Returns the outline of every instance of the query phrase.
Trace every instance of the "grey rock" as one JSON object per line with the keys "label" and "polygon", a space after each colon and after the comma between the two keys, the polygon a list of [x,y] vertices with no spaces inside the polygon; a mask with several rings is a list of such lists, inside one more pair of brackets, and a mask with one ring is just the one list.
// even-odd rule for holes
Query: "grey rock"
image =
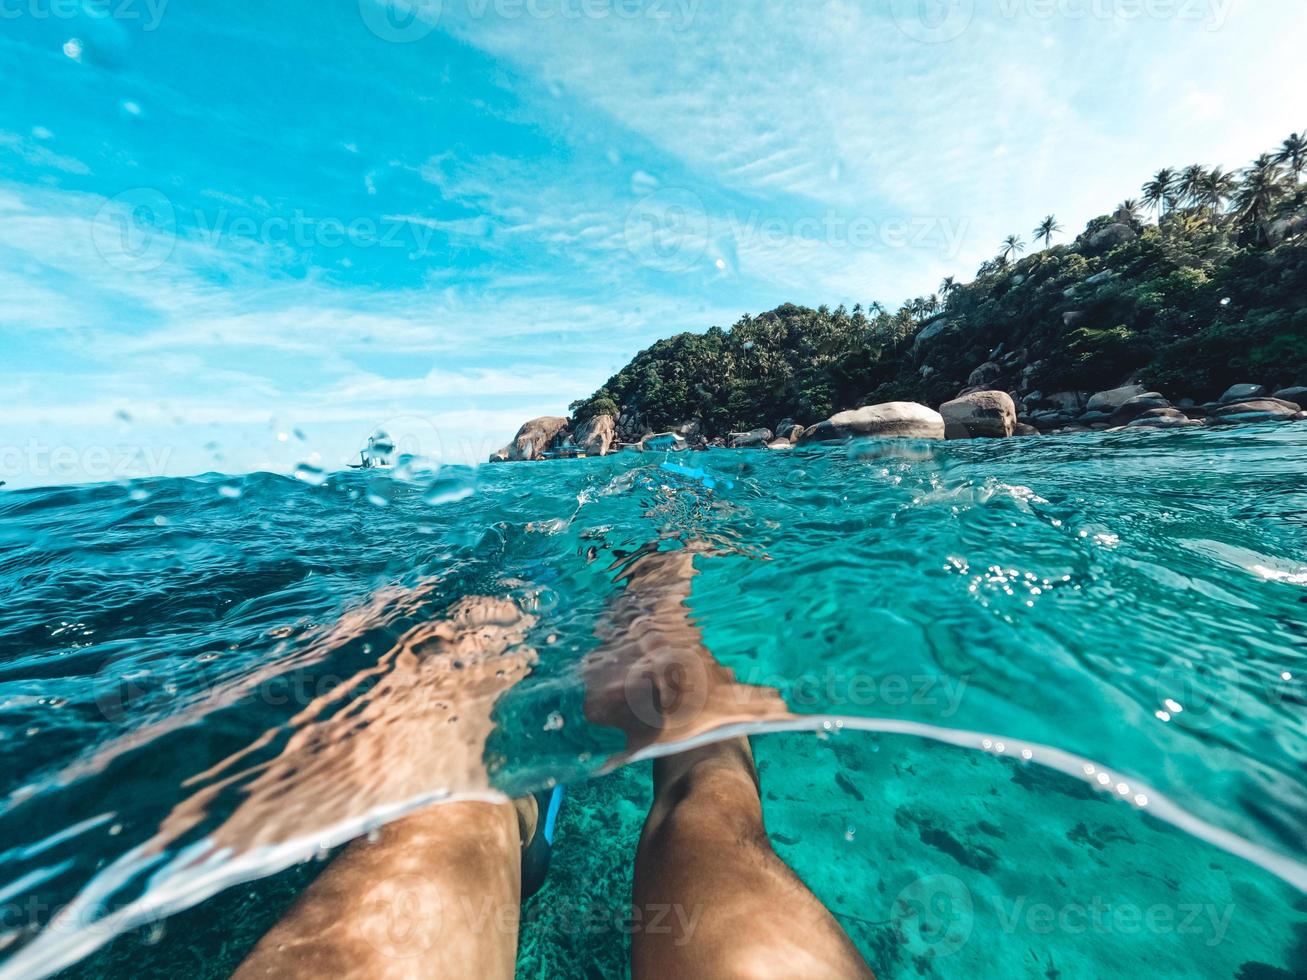
{"label": "grey rock", "polygon": [[1286,421],[1297,415],[1300,409],[1296,403],[1269,398],[1261,398],[1218,406],[1209,411],[1207,421],[1208,425],[1216,425],[1250,423],[1269,421]]}
{"label": "grey rock", "polygon": [[1086,407],[1088,412],[1113,412],[1132,398],[1146,393],[1147,389],[1137,383],[1116,389],[1100,392],[1092,396],[1089,400]]}
{"label": "grey rock", "polygon": [[1088,243],[1091,249],[1098,251],[1107,250],[1132,241],[1138,236],[1130,224],[1123,222],[1118,222],[1106,226],[1091,236]]}
{"label": "grey rock", "polygon": [[1307,387],[1291,387],[1275,392],[1273,396],[1276,400],[1291,402],[1299,405],[1302,409],[1307,410]]}
{"label": "grey rock", "polygon": [[728,442],[731,448],[762,448],[775,439],[772,431],[768,429],[757,429],[747,432],[729,433]]}
{"label": "grey rock", "polygon": [[1060,411],[1080,413],[1086,409],[1089,399],[1089,392],[1064,391],[1050,394],[1043,400],[1047,405]]}
{"label": "grey rock", "polygon": [[972,372],[968,379],[968,386],[975,388],[983,388],[996,382],[1002,376],[1002,369],[1000,365],[992,361],[987,361]]}
{"label": "grey rock", "polygon": [[1007,438],[1013,434],[1017,421],[1016,408],[1012,398],[1005,392],[991,390],[973,393],[945,404],[939,409],[945,424],[945,437],[949,439],[992,438]]}
{"label": "grey rock", "polygon": [[1148,412],[1161,409],[1174,410],[1170,402],[1158,392],[1148,392],[1129,399],[1114,411],[1109,421],[1114,426],[1124,426]]}
{"label": "grey rock", "polygon": [[1240,384],[1232,387],[1221,396],[1219,403],[1223,405],[1247,401],[1265,396],[1267,392],[1264,386],[1253,384]]}
{"label": "grey rock", "polygon": [[1127,424],[1126,428],[1181,428],[1199,426],[1203,423],[1192,420],[1182,412],[1174,408],[1166,407],[1164,408],[1153,408],[1142,413]]}
{"label": "grey rock", "polygon": [[913,356],[919,356],[921,349],[953,327],[953,322],[945,318],[941,318],[925,326],[917,335],[914,341],[913,348]]}
{"label": "grey rock", "polygon": [[799,441],[804,444],[828,441],[837,441],[856,436],[870,436],[908,438],[943,439],[945,426],[942,415],[923,405],[907,402],[892,402],[841,413],[806,430]]}

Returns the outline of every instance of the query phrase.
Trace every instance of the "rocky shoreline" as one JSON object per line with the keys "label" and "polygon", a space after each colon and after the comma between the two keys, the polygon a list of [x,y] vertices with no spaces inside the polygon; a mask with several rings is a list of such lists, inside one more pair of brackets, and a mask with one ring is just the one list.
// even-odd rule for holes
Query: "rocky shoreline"
{"label": "rocky shoreline", "polygon": [[1008,392],[972,386],[936,410],[915,402],[894,402],[865,406],[807,426],[792,419],[782,420],[774,429],[762,428],[708,438],[697,422],[688,422],[673,431],[630,436],[636,423],[626,416],[601,415],[576,425],[567,417],[545,417],[526,422],[509,445],[492,455],[490,463],[601,456],[627,449],[656,452],[754,448],[788,450],[802,445],[843,441],[857,437],[910,438],[943,440],[1022,437],[1145,428],[1190,428],[1307,420],[1307,387],[1294,387],[1270,393],[1255,383],[1235,385],[1217,401],[1200,404],[1189,398],[1173,402],[1142,384],[1132,384],[1099,393],[1076,391],[1047,395],[1034,391],[1019,400]]}

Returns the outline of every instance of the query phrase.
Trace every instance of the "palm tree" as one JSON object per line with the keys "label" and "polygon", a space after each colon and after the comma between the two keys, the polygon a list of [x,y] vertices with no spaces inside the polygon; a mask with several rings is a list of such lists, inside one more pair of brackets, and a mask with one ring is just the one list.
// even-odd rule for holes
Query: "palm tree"
{"label": "palm tree", "polygon": [[1158,211],[1159,221],[1166,211],[1167,207],[1173,203],[1177,178],[1175,171],[1170,168],[1165,168],[1157,172],[1150,182],[1146,183],[1142,189],[1145,203],[1150,207]]}
{"label": "palm tree", "polygon": [[1201,203],[1203,183],[1207,170],[1201,165],[1195,164],[1186,168],[1177,179],[1176,191],[1180,198],[1192,206]]}
{"label": "palm tree", "polygon": [[1272,215],[1275,207],[1282,197],[1286,189],[1286,175],[1277,160],[1269,154],[1264,154],[1242,173],[1243,180],[1234,197],[1237,219],[1244,230],[1253,229],[1255,241],[1260,243],[1265,237],[1265,225]]}
{"label": "palm tree", "polygon": [[1142,221],[1142,207],[1140,203],[1137,199],[1130,198],[1122,202],[1117,208],[1114,216],[1119,220],[1123,219],[1134,223],[1138,223]]}
{"label": "palm tree", "polygon": [[939,293],[942,299],[946,300],[959,286],[954,276],[947,276],[940,282]]}
{"label": "palm tree", "polygon": [[1051,245],[1051,237],[1055,234],[1064,231],[1054,216],[1049,214],[1033,231],[1034,240],[1037,241],[1043,240],[1046,248]]}
{"label": "palm tree", "polygon": [[1301,178],[1303,170],[1307,168],[1307,137],[1298,133],[1294,133],[1284,141],[1281,148],[1274,157],[1275,162],[1288,165],[1289,170],[1293,174],[1295,182]]}
{"label": "palm tree", "polygon": [[998,258],[1000,265],[1007,265],[1013,256],[1018,255],[1025,250],[1025,245],[1018,235],[1010,235],[1004,240],[1003,245]]}
{"label": "palm tree", "polygon": [[1234,195],[1238,188],[1238,179],[1236,175],[1217,167],[1206,173],[1201,183],[1200,198],[1201,202],[1210,208],[1215,214],[1223,210],[1227,201]]}

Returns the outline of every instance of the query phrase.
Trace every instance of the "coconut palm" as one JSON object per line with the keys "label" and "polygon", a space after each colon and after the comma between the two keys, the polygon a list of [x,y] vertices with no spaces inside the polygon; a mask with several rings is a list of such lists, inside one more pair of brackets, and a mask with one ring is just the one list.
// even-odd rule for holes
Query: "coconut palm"
{"label": "coconut palm", "polygon": [[1286,175],[1277,160],[1269,154],[1264,154],[1242,173],[1242,182],[1234,196],[1235,211],[1239,225],[1246,230],[1253,229],[1255,241],[1260,242],[1265,239],[1265,225],[1273,215],[1274,210],[1286,191]]}
{"label": "coconut palm", "polygon": [[1138,200],[1133,198],[1127,199],[1117,206],[1115,213],[1115,217],[1119,220],[1124,220],[1136,223],[1142,222],[1142,206]]}
{"label": "coconut palm", "polygon": [[1186,168],[1179,176],[1176,183],[1176,195],[1190,205],[1201,204],[1203,183],[1208,170],[1201,165],[1195,164]]}
{"label": "coconut palm", "polygon": [[1037,242],[1042,239],[1046,248],[1051,245],[1051,239],[1054,234],[1062,232],[1063,228],[1058,223],[1054,215],[1048,215],[1033,231],[1034,240]]}
{"label": "coconut palm", "polygon": [[946,300],[959,286],[954,276],[947,276],[941,282],[938,292],[942,299]]}
{"label": "coconut palm", "polygon": [[1300,179],[1303,171],[1307,168],[1307,136],[1298,133],[1294,133],[1284,141],[1281,148],[1274,157],[1276,163],[1286,164],[1296,182]]}
{"label": "coconut palm", "polygon": [[1165,214],[1167,208],[1174,203],[1174,199],[1177,179],[1176,172],[1170,168],[1164,168],[1157,173],[1142,189],[1145,204],[1158,211],[1159,219]]}
{"label": "coconut palm", "polygon": [[1000,265],[1006,265],[1016,255],[1018,255],[1025,250],[1025,245],[1018,235],[1010,235],[1004,241],[998,258]]}
{"label": "coconut palm", "polygon": [[1220,213],[1238,188],[1239,183],[1237,175],[1217,167],[1205,173],[1201,184],[1200,197],[1201,203],[1209,207],[1215,213]]}

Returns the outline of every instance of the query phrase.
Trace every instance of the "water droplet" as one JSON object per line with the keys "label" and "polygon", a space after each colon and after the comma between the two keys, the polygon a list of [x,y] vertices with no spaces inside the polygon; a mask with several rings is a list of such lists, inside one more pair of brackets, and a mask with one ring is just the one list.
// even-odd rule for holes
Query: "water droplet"
{"label": "water droplet", "polygon": [[562,730],[565,724],[565,720],[561,713],[554,712],[549,715],[544,727],[544,731],[551,732]]}
{"label": "water droplet", "polygon": [[472,470],[448,470],[432,483],[422,497],[424,503],[433,506],[441,506],[455,503],[473,496],[476,491],[476,480]]}
{"label": "water droplet", "polygon": [[83,42],[77,38],[70,38],[63,44],[62,49],[65,56],[78,63],[82,62],[84,50]]}
{"label": "water droplet", "polygon": [[294,477],[298,480],[311,486],[321,486],[326,482],[327,476],[325,470],[307,463],[300,463],[294,471]]}
{"label": "water droplet", "polygon": [[854,842],[856,838],[856,828],[851,825],[846,827],[844,836],[845,840],[850,843]]}
{"label": "water droplet", "polygon": [[230,485],[221,485],[218,489],[219,496],[228,499],[238,499],[243,495],[243,491],[241,487]]}

